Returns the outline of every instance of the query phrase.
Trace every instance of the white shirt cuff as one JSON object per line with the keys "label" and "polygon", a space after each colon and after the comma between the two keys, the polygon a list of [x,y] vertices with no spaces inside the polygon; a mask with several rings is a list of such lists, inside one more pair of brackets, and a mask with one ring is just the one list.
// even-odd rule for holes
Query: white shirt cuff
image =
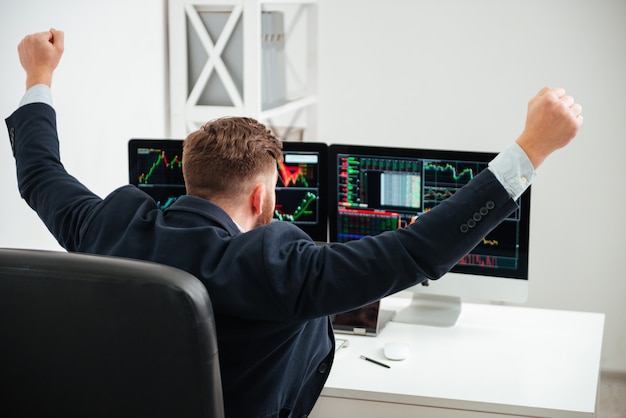
{"label": "white shirt cuff", "polygon": [[52,106],[52,96],[50,87],[44,84],[38,84],[29,88],[26,92],[22,98],[20,102],[19,107],[29,104],[34,103],[44,103]]}
{"label": "white shirt cuff", "polygon": [[527,155],[517,143],[513,143],[494,158],[489,164],[489,168],[509,193],[513,199],[517,200],[530,185],[536,176],[534,168]]}

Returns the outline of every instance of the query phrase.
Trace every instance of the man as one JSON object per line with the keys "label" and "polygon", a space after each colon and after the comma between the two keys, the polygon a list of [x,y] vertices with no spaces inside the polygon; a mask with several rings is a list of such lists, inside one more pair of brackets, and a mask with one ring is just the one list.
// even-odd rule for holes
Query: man
{"label": "man", "polygon": [[[115,255],[168,263],[192,273],[204,283],[212,300],[216,319],[226,414],[230,417],[301,417],[310,413],[328,375],[333,358],[333,332],[327,316],[359,307],[428,279],[438,279],[516,208],[515,200],[529,184],[536,169],[550,153],[568,144],[582,124],[581,107],[561,89],[545,88],[529,102],[526,126],[520,137],[464,188],[404,229],[344,244],[317,247],[308,236],[289,223],[270,223],[277,175],[276,161],[281,159],[281,145],[264,126],[248,118],[224,118],[210,122],[184,140],[183,169],[188,193],[165,211],[158,210],[154,201],[133,186],[121,187],[102,200],[66,172],[59,159],[55,114],[50,104],[52,75],[63,53],[63,32],[52,30],[24,37],[18,48],[21,63],[26,72],[26,93],[19,108],[6,120],[17,166],[18,185],[23,198],[34,208],[61,245],[70,251]],[[487,212],[473,228],[461,227],[480,210]]]}

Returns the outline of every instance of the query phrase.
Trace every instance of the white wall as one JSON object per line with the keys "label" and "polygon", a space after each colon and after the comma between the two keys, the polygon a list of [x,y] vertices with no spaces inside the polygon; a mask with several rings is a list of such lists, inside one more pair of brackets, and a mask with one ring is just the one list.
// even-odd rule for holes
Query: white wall
{"label": "white wall", "polygon": [[626,146],[625,119],[626,105],[626,0],[390,0],[383,2],[355,0],[322,0],[320,8],[320,134],[323,141],[496,151],[513,141],[523,128],[527,102],[543,85],[563,86],[583,105],[585,122],[575,142],[549,159],[541,168],[532,192],[529,306],[607,313],[602,368],[626,371],[626,270],[623,265],[626,228],[624,185]]}
{"label": "white wall", "polygon": [[[530,267],[531,292],[528,306],[607,313],[602,368],[626,372],[626,276],[619,261],[625,248],[621,238],[626,232],[622,183],[626,142],[622,120],[626,112],[626,2],[620,0],[388,0],[380,3],[370,0],[320,0],[320,115],[319,133],[322,141],[498,151],[517,137],[523,126],[527,100],[546,84],[566,87],[584,106],[585,124],[575,142],[545,163],[533,188]],[[70,171],[102,196],[126,181],[126,141],[131,137],[167,137],[167,88],[165,0],[58,0],[23,0],[0,4],[0,45],[2,90],[0,112],[5,118],[13,111],[23,92],[23,73],[17,60],[16,45],[25,34],[54,26],[66,31],[66,52],[53,84],[61,141],[62,158]],[[0,129],[0,183],[3,197],[0,212],[0,246],[59,249],[17,193],[13,162],[5,130]]]}
{"label": "white wall", "polygon": [[[53,98],[58,117],[58,125],[61,138],[61,156],[68,170],[103,197],[118,186],[127,183],[127,140],[132,137],[163,137],[167,129],[166,15],[165,0],[64,0],[60,1],[38,0],[11,0],[0,3],[0,44],[2,92],[0,96],[0,113],[3,119],[14,111],[23,94],[25,77],[18,60],[17,45],[25,34],[47,30],[51,27],[64,30],[66,51],[53,80]],[[14,164],[4,123],[0,133],[0,182],[2,193],[2,204],[0,208],[0,246],[60,249],[36,215],[20,198],[17,190]]]}

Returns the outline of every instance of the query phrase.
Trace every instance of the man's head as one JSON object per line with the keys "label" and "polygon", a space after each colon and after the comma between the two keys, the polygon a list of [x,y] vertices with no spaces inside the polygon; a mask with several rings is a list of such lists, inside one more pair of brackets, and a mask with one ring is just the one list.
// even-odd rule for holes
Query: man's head
{"label": "man's head", "polygon": [[264,125],[253,119],[241,117],[226,117],[210,121],[197,131],[191,133],[183,143],[183,173],[188,194],[209,200],[221,206],[240,224],[250,222],[249,215],[253,214],[254,226],[271,222],[275,199],[275,185],[277,177],[277,162],[282,161],[282,144]]}

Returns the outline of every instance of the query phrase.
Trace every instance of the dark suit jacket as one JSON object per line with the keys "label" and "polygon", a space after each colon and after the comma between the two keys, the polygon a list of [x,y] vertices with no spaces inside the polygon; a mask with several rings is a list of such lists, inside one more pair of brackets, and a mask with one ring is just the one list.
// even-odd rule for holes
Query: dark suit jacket
{"label": "dark suit jacket", "polygon": [[[212,299],[215,312],[227,417],[299,417],[309,413],[319,395],[332,364],[334,339],[327,315],[353,309],[423,281],[440,277],[468,252],[493,228],[516,208],[515,203],[489,170],[485,170],[468,185],[405,229],[340,245],[318,246],[296,227],[288,223],[275,222],[242,234],[227,214],[211,202],[191,196],[182,197],[166,211],[160,211],[149,197],[133,186],[120,187],[104,199],[99,198],[66,172],[60,162],[55,113],[49,105],[36,103],[21,107],[6,120],[17,166],[18,184],[22,196],[38,214],[61,245],[69,251],[123,256],[165,263],[192,273],[204,283]],[[477,223],[467,222],[485,208],[489,210]]]}

